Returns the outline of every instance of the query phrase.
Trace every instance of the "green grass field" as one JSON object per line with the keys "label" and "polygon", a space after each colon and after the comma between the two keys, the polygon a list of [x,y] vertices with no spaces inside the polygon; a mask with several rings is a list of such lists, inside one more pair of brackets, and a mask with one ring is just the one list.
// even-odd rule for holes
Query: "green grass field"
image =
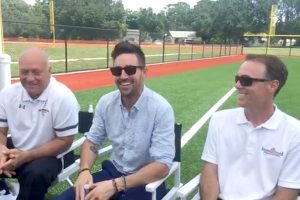
{"label": "green grass field", "polygon": [[[112,61],[110,55],[114,45],[110,44],[108,47],[104,44],[82,44],[68,43],[66,49],[64,43],[58,43],[54,44],[50,43],[29,42],[23,43],[19,43],[5,42],[4,45],[5,49],[5,53],[10,55],[12,60],[11,70],[13,78],[18,76],[18,63],[17,63],[19,55],[26,49],[32,47],[39,47],[44,49],[49,55],[53,73],[57,73],[84,70],[102,69],[112,65]],[[164,51],[164,62],[183,60],[189,60],[202,58],[215,57],[227,55],[238,55],[242,51],[240,46],[230,46],[206,44],[207,45],[166,45]],[[264,47],[245,47],[243,50],[244,54],[252,53],[263,54],[272,54],[282,56],[300,56],[300,48],[271,48],[267,49]],[[163,45],[141,45],[142,48],[147,58],[147,63],[162,63]],[[68,60],[66,63],[66,55]]]}
{"label": "green grass field", "polygon": [[[5,53],[11,56],[12,63],[11,68],[12,76],[14,77],[18,76],[18,58],[23,51],[31,47],[38,47],[43,49],[48,53],[53,73],[57,73],[69,71],[73,71],[95,69],[102,69],[112,65],[112,61],[110,55],[114,45],[110,44],[108,47],[104,44],[67,44],[67,65],[65,59],[66,52],[65,51],[65,43],[59,43],[55,44],[49,43],[41,43],[33,42],[19,43],[5,42]],[[182,60],[188,60],[206,57],[216,57],[222,55],[236,55],[241,53],[241,48],[236,46],[228,47],[217,45],[200,45],[196,46],[186,45],[166,45],[164,51],[165,56],[164,58],[164,62]],[[161,63],[163,58],[162,57],[163,49],[162,45],[141,45],[142,48],[146,56],[147,63]]]}
{"label": "green grass field", "polygon": [[[145,84],[150,88],[156,91],[165,97],[170,102],[174,109],[175,113],[176,121],[183,124],[183,134],[212,106],[228,91],[234,86],[234,76],[238,69],[240,63],[234,63],[217,67],[209,68],[156,78],[147,79]],[[289,70],[289,77],[286,85],[276,99],[276,103],[280,109],[300,119],[300,107],[299,105],[300,91],[297,87],[300,79],[300,59],[294,58],[285,58],[284,61],[287,65]],[[207,122],[206,124],[182,150],[182,182],[185,183],[193,177],[200,171],[202,164],[200,157],[203,147],[206,135],[207,127]],[[115,89],[115,86],[111,86],[77,93],[76,94],[82,110],[87,110],[89,104],[95,105],[100,97],[104,94]],[[69,187],[64,183],[59,183],[50,189],[48,193],[47,199],[51,199],[62,191]],[[222,107],[222,109],[235,107],[235,103],[236,95],[234,94]],[[99,169],[99,162],[92,168],[95,170]]]}

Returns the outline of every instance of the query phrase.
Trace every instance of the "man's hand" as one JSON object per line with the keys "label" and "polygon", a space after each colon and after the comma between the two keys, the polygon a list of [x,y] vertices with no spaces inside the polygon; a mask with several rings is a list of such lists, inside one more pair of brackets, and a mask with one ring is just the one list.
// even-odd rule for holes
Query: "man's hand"
{"label": "man's hand", "polygon": [[86,196],[84,189],[84,185],[89,184],[87,185],[92,185],[93,183],[93,179],[91,173],[90,175],[90,171],[86,170],[87,171],[82,171],[79,175],[74,185],[75,189],[76,196],[76,200],[85,200],[85,194]]}
{"label": "man's hand", "polygon": [[116,192],[112,182],[112,180],[106,180],[108,181],[104,181],[100,182],[90,185],[90,191],[86,196],[86,200],[94,199],[103,200],[109,200],[115,193]]}
{"label": "man's hand", "polygon": [[15,148],[16,149],[8,149],[4,151],[3,152],[4,157],[5,157],[8,159],[3,163],[2,168],[4,170],[9,171],[13,171],[20,166],[25,163],[29,161],[29,159],[26,152],[20,150]]}
{"label": "man's hand", "polygon": [[2,167],[4,163],[8,160],[8,158],[3,152],[7,151],[8,149],[5,145],[1,145],[0,143],[0,175],[2,172]]}
{"label": "man's hand", "polygon": [[2,152],[5,152],[9,149],[4,145],[0,145],[0,174],[3,174],[9,177],[13,177],[11,176],[17,174],[13,171],[9,170],[7,170],[3,167],[6,162],[9,161],[9,156],[8,156]]}

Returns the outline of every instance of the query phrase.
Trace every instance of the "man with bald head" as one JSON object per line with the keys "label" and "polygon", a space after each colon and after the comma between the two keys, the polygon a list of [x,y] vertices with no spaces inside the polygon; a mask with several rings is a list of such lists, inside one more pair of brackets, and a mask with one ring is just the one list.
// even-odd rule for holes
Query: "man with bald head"
{"label": "man with bald head", "polygon": [[[19,60],[19,69],[20,83],[16,83],[5,88],[0,93],[0,176],[5,177],[16,177],[20,184],[20,189],[17,200],[43,200],[48,188],[55,179],[62,168],[62,162],[56,156],[69,148],[73,140],[73,135],[78,132],[78,114],[79,108],[78,103],[73,93],[64,85],[56,80],[52,77],[47,54],[42,50],[38,48],[31,48],[22,53]],[[11,145],[7,139],[8,131],[11,136]]]}

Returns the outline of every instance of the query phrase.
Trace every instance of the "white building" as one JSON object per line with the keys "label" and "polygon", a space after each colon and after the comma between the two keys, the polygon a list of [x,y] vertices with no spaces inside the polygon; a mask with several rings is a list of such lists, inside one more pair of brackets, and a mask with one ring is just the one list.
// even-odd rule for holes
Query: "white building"
{"label": "white building", "polygon": [[196,32],[194,31],[169,31],[170,35],[171,42],[172,44],[181,43],[185,43],[183,42],[187,39],[195,38],[196,36]]}

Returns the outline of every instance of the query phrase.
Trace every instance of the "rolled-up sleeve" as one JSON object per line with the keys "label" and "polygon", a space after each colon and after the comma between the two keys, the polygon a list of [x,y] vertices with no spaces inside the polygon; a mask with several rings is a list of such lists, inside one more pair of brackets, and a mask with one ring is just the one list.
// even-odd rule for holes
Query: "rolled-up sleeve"
{"label": "rolled-up sleeve", "polygon": [[174,113],[172,107],[169,105],[164,104],[164,106],[158,107],[159,111],[158,113],[157,111],[157,117],[154,124],[154,129],[152,135],[150,151],[150,155],[153,159],[155,161],[160,162],[167,165],[170,170],[175,154],[175,144],[174,123],[175,125]]}

